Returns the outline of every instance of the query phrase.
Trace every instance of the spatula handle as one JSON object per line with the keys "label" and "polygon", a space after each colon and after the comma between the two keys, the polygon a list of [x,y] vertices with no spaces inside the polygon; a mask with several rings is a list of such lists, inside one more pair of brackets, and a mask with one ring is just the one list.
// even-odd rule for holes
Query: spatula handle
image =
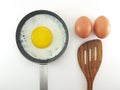
{"label": "spatula handle", "polygon": [[87,90],[93,90],[93,82],[89,81],[87,83]]}

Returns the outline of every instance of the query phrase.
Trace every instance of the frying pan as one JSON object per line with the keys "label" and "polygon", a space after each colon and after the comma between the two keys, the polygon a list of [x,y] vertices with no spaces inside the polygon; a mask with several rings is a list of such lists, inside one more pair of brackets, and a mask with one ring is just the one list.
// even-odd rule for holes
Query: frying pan
{"label": "frying pan", "polygon": [[[55,60],[57,60],[57,58],[61,56],[64,52],[68,44],[69,37],[68,32],[67,26],[66,25],[62,19],[63,18],[61,18],[56,14],[50,11],[44,10],[39,10],[32,12],[28,14],[22,19],[18,25],[16,32],[16,41],[18,48],[24,57],[25,57],[29,60],[37,63],[40,63],[41,67],[40,72],[40,90],[48,90],[47,79],[47,63],[49,63]],[[64,45],[61,51],[55,56],[51,58],[44,60],[33,57],[26,51],[25,50],[22,44],[21,43],[20,38],[20,34],[23,27],[23,26],[27,20],[36,15],[40,15],[41,14],[46,14],[54,17],[58,19],[62,25],[65,31],[65,35],[66,37]]]}

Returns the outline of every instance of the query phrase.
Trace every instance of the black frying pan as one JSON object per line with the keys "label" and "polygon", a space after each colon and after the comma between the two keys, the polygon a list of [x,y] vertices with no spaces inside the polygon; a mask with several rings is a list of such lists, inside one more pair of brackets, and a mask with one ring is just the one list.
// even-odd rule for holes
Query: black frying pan
{"label": "black frying pan", "polygon": [[[19,49],[23,56],[25,56],[27,59],[37,63],[40,63],[41,65],[44,64],[44,66],[41,66],[41,70],[40,74],[41,78],[40,76],[41,81],[40,84],[40,89],[43,90],[47,90],[48,89],[47,86],[47,75],[45,71],[44,72],[45,67],[43,67],[47,65],[46,64],[55,60],[63,54],[68,44],[69,35],[68,34],[68,30],[65,23],[64,22],[59,16],[54,13],[50,11],[44,10],[37,10],[39,11],[35,11],[28,14],[22,19],[18,25],[16,33],[16,42]],[[30,54],[26,52],[22,44],[21,45],[20,36],[21,30],[23,27],[23,26],[27,20],[36,15],[40,15],[38,14],[45,14],[50,15],[58,19],[63,26],[65,31],[66,39],[64,46],[60,52],[60,53],[53,57],[49,59],[45,60],[40,59],[32,57],[33,56],[29,55]]]}

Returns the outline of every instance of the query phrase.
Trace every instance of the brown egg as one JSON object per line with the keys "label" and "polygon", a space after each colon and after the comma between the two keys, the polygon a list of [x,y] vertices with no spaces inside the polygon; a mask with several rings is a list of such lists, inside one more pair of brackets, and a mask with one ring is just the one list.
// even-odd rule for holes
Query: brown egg
{"label": "brown egg", "polygon": [[94,31],[97,37],[102,38],[103,38],[107,37],[110,31],[110,24],[108,19],[104,16],[99,16],[96,20],[94,24]]}
{"label": "brown egg", "polygon": [[84,16],[80,17],[76,22],[75,27],[75,31],[78,36],[82,38],[85,38],[89,36],[92,30],[92,26],[91,22],[88,17]]}

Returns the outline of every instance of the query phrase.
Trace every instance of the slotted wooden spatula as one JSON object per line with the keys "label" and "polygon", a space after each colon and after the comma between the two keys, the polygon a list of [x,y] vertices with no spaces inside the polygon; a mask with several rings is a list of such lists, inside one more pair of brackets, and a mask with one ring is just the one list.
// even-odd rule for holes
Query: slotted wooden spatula
{"label": "slotted wooden spatula", "polygon": [[101,65],[102,57],[102,44],[100,40],[96,39],[97,40],[92,40],[87,42],[83,44],[79,47],[77,57],[78,55],[78,61],[82,71],[83,71],[84,74],[86,78],[87,82],[87,90],[92,90],[93,88],[93,82],[100,66]]}

